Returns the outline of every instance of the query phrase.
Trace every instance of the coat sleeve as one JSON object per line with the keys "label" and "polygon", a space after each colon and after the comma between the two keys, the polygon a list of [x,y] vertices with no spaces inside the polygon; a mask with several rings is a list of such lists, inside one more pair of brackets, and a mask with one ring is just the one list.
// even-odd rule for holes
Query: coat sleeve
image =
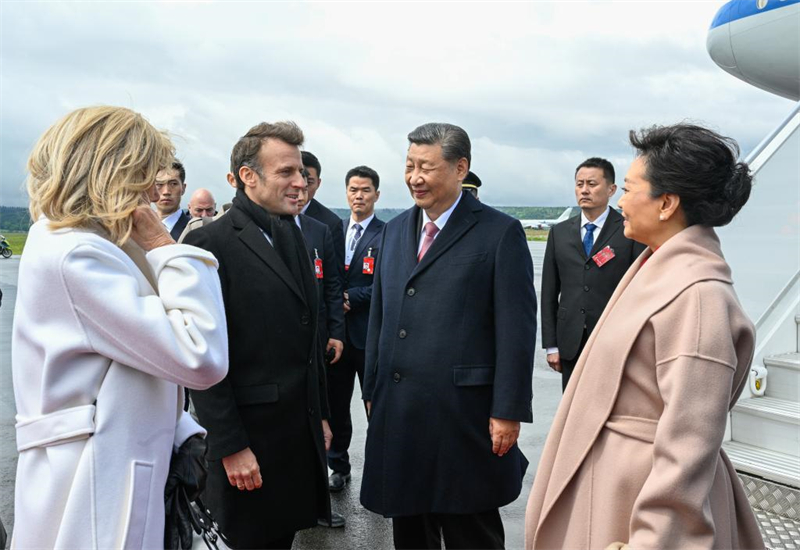
{"label": "coat sleeve", "polygon": [[[362,400],[371,401],[376,382],[376,378],[380,336],[382,326],[383,312],[381,282],[382,261],[387,254],[380,254],[376,262],[373,279],[367,336],[366,340],[365,353],[364,379],[362,389]],[[386,232],[385,229],[381,235],[381,243],[380,250],[385,250],[384,244]]]}
{"label": "coat sleeve", "polygon": [[495,269],[493,295],[494,302],[495,356],[495,373],[491,417],[532,423],[532,378],[536,339],[536,322],[537,304],[534,286],[532,261],[525,234],[520,223],[516,221],[509,225],[501,239],[495,253]]}
{"label": "coat sleeve", "polygon": [[558,347],[556,325],[560,291],[560,277],[556,260],[555,245],[555,227],[549,231],[543,263],[541,289],[541,323],[542,345],[544,349]]}
{"label": "coat sleeve", "polygon": [[330,229],[326,227],[324,241],[324,271],[323,288],[327,311],[327,328],[329,337],[344,342],[345,336],[345,331],[343,303],[343,264],[339,263]]}
{"label": "coat sleeve", "polygon": [[93,244],[79,244],[64,257],[61,266],[62,280],[76,317],[91,349],[100,355],[122,364],[189,388],[207,388],[221,380],[228,371],[227,333],[224,310],[217,271],[217,262],[212,254],[187,245],[169,245],[152,250],[145,255],[157,283],[157,294],[143,294],[136,278],[121,255]]}
{"label": "coat sleeve", "polygon": [[[250,446],[249,438],[242,422],[231,383],[227,375],[219,383],[203,391],[192,391],[191,395],[200,424],[208,430],[207,440],[208,444],[208,459],[213,460],[218,460],[240,451]],[[215,251],[214,247],[205,230],[196,230],[186,235],[185,242],[216,253],[222,257],[220,251]],[[229,305],[227,274],[224,260],[220,265],[218,273],[224,302]]]}
{"label": "coat sleeve", "polygon": [[737,361],[731,323],[725,302],[712,292],[704,292],[710,283],[698,283],[689,288],[650,320],[655,334],[657,384],[664,406],[656,431],[653,447],[652,468],[633,507],[630,528],[631,536],[629,544],[632,548],[711,548],[714,544],[714,527],[708,503],[708,498],[714,481],[727,419]]}

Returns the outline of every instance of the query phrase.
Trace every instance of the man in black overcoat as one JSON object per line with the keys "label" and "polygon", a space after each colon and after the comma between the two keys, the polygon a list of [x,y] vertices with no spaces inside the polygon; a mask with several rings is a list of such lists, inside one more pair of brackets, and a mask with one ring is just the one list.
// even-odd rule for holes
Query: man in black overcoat
{"label": "man in black overcoat", "polygon": [[575,171],[575,196],[582,213],[556,225],[549,232],[542,270],[541,315],[542,344],[546,351],[548,364],[562,375],[562,391],[566,388],[574,368],[586,342],[623,275],[645,247],[625,237],[623,231],[622,216],[608,204],[616,190],[614,168],[610,162],[594,156],[580,164]]}
{"label": "man in black overcoat", "polygon": [[440,548],[442,535],[446,548],[504,548],[504,532],[498,509],[518,498],[527,462],[516,444],[521,422],[532,422],[532,375],[536,330],[536,302],[531,255],[520,222],[482,203],[460,188],[471,160],[469,136],[461,128],[446,123],[425,124],[409,134],[405,179],[416,205],[385,225],[373,286],[367,345],[363,396],[370,411],[361,499],[366,508],[393,519],[394,542],[397,548]]}
{"label": "man in black overcoat", "polygon": [[345,239],[344,256],[345,268],[344,272],[346,339],[345,352],[340,363],[329,368],[327,374],[331,417],[330,422],[333,438],[328,455],[328,464],[332,472],[329,481],[330,492],[342,491],[351,478],[351,465],[348,451],[352,438],[353,428],[351,414],[351,404],[356,377],[360,388],[363,384],[364,366],[364,355],[374,274],[374,265],[379,253],[380,237],[384,224],[375,214],[375,205],[379,198],[380,177],[376,171],[366,166],[358,166],[348,171],[345,178],[347,200],[351,211],[350,217],[341,223]]}
{"label": "man in black overcoat", "polygon": [[258,124],[236,143],[230,159],[238,188],[231,209],[218,220],[188,233],[185,242],[211,251],[219,261],[219,271],[229,336],[230,369],[224,380],[206,391],[191,391],[199,421],[207,430],[209,473],[204,499],[235,548],[291,548],[295,531],[317,525],[317,517],[330,517],[325,454],[330,435],[324,371],[317,333],[317,290],[312,266],[300,232],[292,217],[297,211],[298,191],[305,185],[299,147],[303,140],[302,131],[293,123]]}

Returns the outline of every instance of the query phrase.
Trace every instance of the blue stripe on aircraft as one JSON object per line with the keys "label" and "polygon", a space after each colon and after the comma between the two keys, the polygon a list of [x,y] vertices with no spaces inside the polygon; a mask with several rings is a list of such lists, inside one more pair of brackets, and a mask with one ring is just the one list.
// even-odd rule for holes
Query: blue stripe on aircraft
{"label": "blue stripe on aircraft", "polygon": [[727,3],[719,10],[711,24],[711,29],[754,15],[781,8],[790,5],[800,3],[800,0],[769,0],[766,6],[760,9],[757,6],[757,0],[732,0]]}

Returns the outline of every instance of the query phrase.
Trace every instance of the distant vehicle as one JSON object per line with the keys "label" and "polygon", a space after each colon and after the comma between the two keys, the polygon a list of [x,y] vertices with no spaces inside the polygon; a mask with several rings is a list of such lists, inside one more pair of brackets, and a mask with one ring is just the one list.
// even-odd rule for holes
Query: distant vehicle
{"label": "distant vehicle", "polygon": [[569,219],[572,214],[573,208],[571,207],[565,210],[557,219],[526,219],[520,220],[523,228],[536,229],[548,229],[560,222]]}
{"label": "distant vehicle", "polygon": [[13,252],[8,243],[6,239],[3,235],[0,235],[0,254],[4,258],[9,258],[12,256]]}

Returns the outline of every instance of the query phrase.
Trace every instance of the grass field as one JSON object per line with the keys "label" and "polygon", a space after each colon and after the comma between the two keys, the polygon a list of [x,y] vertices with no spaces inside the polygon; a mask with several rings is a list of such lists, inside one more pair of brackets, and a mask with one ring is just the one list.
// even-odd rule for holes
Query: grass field
{"label": "grass field", "polygon": [[548,230],[525,229],[527,240],[532,241],[547,241]]}
{"label": "grass field", "polygon": [[[19,255],[22,253],[27,237],[27,233],[17,233],[7,232],[5,233],[1,233],[5,236],[8,243],[12,250],[14,255]],[[2,261],[1,257],[0,261]]]}

